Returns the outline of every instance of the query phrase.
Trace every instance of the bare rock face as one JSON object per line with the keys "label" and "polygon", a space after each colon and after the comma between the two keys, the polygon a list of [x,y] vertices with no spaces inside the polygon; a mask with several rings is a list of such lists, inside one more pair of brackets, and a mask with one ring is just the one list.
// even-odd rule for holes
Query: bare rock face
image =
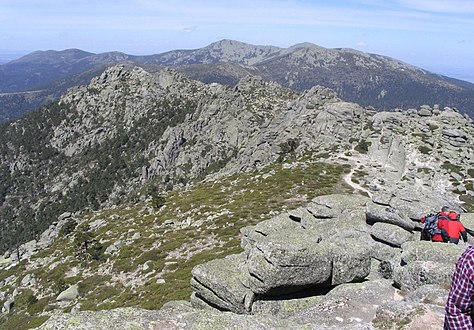
{"label": "bare rock face", "polygon": [[381,222],[377,222],[372,226],[371,230],[371,234],[375,239],[392,246],[401,247],[404,242],[410,241],[415,239],[415,235],[411,232],[403,228],[398,227],[398,226]]}
{"label": "bare rock face", "polygon": [[251,277],[250,283],[250,287],[256,294],[265,295],[279,295],[299,290],[302,288],[318,284],[327,285],[331,277],[332,264],[331,251],[327,245],[313,240],[313,235],[305,235],[305,231],[297,231],[293,233],[281,233],[281,235],[276,235],[263,242],[259,242],[251,249],[247,260],[248,270]]}
{"label": "bare rock face", "polygon": [[413,241],[402,244],[401,267],[395,267],[393,276],[395,284],[405,290],[412,291],[424,285],[433,284],[437,284],[443,287],[449,287],[452,275],[455,269],[456,261],[465,249],[466,246],[462,243],[458,245],[453,244],[441,243],[435,244],[431,242],[423,241]]}
{"label": "bare rock face", "polygon": [[413,241],[411,242],[406,242],[402,247],[401,261],[406,264],[416,261],[430,261],[448,264],[455,264],[458,258],[466,248],[466,245],[462,244],[434,244],[428,241]]}
{"label": "bare rock face", "polygon": [[244,259],[243,255],[232,255],[222,259],[216,259],[204,265],[196,266],[193,270],[191,284],[194,294],[191,300],[193,305],[199,305],[199,301],[203,300],[214,306],[219,306],[220,309],[231,311],[241,314],[248,313],[251,305],[254,299],[254,293],[244,285],[247,281],[243,263]]}
{"label": "bare rock face", "polygon": [[430,261],[414,261],[404,266],[396,268],[393,277],[396,284],[403,290],[414,290],[424,285],[433,284],[443,285],[445,287],[449,287],[452,275],[455,269],[455,264],[447,264]]}
{"label": "bare rock face", "polygon": [[347,283],[363,281],[370,274],[371,264],[371,249],[370,245],[355,239],[345,239],[347,240],[335,241],[332,246],[332,274],[331,285],[337,285]]}
{"label": "bare rock face", "polygon": [[415,228],[415,224],[409,219],[401,217],[397,211],[397,213],[393,212],[394,210],[389,208],[383,207],[376,205],[369,205],[367,212],[367,222],[374,224],[378,222],[382,222],[387,224],[391,224],[397,226],[406,230],[411,231]]}

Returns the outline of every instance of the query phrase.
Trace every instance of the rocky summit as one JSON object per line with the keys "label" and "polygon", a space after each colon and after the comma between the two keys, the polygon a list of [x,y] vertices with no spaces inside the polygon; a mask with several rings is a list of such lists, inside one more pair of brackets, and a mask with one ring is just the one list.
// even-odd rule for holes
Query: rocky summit
{"label": "rocky summit", "polygon": [[151,73],[139,67],[119,64],[94,78],[87,86],[71,89],[58,103],[1,127],[1,191],[2,257],[0,261],[0,300],[3,307],[0,323],[4,328],[75,329],[230,329],[441,329],[445,302],[456,260],[467,246],[420,241],[421,217],[446,205],[461,214],[461,220],[469,230],[474,230],[474,126],[471,119],[452,108],[435,105],[384,112],[341,100],[334,91],[320,85],[299,93],[250,74],[233,87],[197,82],[170,68]]}

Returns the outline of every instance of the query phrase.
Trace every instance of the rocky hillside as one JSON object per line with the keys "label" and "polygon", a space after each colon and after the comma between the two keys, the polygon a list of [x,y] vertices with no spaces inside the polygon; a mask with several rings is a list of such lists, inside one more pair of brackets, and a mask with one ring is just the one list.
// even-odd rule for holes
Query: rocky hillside
{"label": "rocky hillside", "polygon": [[142,66],[148,71],[165,66],[180,70],[192,78],[207,83],[215,82],[232,86],[249,73],[263,77],[267,81],[274,81],[284,86],[300,92],[318,85],[326,86],[336,91],[342,99],[358,103],[364,106],[373,106],[378,110],[386,110],[398,108],[417,108],[424,104],[436,104],[457,108],[463,113],[467,113],[473,116],[474,100],[474,84],[434,74],[388,57],[360,52],[350,49],[328,49],[309,43],[299,44],[285,49],[272,46],[257,46],[230,40],[223,40],[205,47],[193,50],[177,50],[149,56],[133,56],[117,52],[94,54],[73,49],[58,52],[52,51],[36,52],[15,61],[0,66],[0,122],[14,119],[64,94],[68,87],[83,84],[85,80],[104,71],[106,67],[120,63],[131,63]]}
{"label": "rocky hillside", "polygon": [[[63,212],[74,212],[85,209],[95,209],[125,201],[138,201],[160,192],[201,180],[211,175],[228,175],[254,169],[283,160],[287,157],[317,152],[330,155],[373,150],[373,156],[389,168],[409,152],[417,156],[402,168],[398,165],[383,175],[410,182],[423,174],[434,179],[423,180],[439,185],[439,171],[434,172],[427,166],[420,170],[417,155],[440,162],[443,174],[451,175],[455,185],[446,187],[468,197],[472,173],[469,169],[472,129],[468,118],[451,109],[444,111],[426,106],[421,109],[377,115],[369,109],[340,101],[330,89],[315,87],[301,94],[251,75],[232,88],[216,84],[208,85],[191,80],[171,69],[152,74],[138,67],[116,66],[94,79],[90,85],[72,90],[58,102],[21,120],[3,126],[0,131],[1,149],[1,202],[2,250],[36,236],[45,229]],[[393,130],[403,130],[405,137],[384,136]],[[462,153],[462,157],[449,157],[449,150]],[[410,143],[410,149],[399,151],[406,140]],[[418,121],[410,122],[410,116],[418,117]],[[373,134],[381,135],[379,139],[372,139]],[[385,184],[376,180],[371,185]]]}
{"label": "rocky hillside", "polygon": [[[437,254],[449,261],[432,278],[433,260],[421,253],[423,246],[413,244],[419,236],[419,217],[447,205],[460,212],[467,221],[474,210],[474,126],[472,120],[454,109],[435,105],[393,112],[380,112],[340,100],[332,90],[318,86],[300,93],[251,75],[243,79],[234,87],[200,83],[170,69],[150,73],[139,67],[121,65],[110,68],[86,86],[72,89],[58,103],[1,127],[1,241],[3,256],[0,260],[0,300],[3,306],[2,327],[20,329],[36,326],[51,318],[43,328],[111,328],[130,323],[145,328],[198,328],[203,324],[221,325],[249,324],[249,328],[341,328],[364,329],[421,322],[426,314],[439,329],[440,310],[446,293],[446,282],[462,247]],[[136,308],[156,309],[173,300],[188,300],[194,290],[191,302],[168,303],[159,313]],[[253,316],[220,313],[210,307]],[[407,294],[399,303],[386,298]],[[401,254],[408,267],[398,268]],[[424,284],[442,285],[432,290]],[[206,262],[235,253],[229,258]],[[113,309],[109,312],[86,312]]]}

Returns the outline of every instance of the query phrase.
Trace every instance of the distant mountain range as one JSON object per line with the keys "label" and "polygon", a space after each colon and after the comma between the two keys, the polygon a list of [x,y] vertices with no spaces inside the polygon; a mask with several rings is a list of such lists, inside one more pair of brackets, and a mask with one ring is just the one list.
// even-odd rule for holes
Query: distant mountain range
{"label": "distant mountain range", "polygon": [[70,49],[62,51],[38,51],[0,66],[0,122],[12,120],[43,105],[59,98],[70,87],[88,84],[91,78],[100,74],[108,67],[120,63],[128,63],[141,66],[150,71],[158,71],[164,66],[174,68],[185,73],[190,77],[207,83],[216,82],[233,86],[246,75],[258,75],[267,81],[273,81],[297,91],[305,90],[319,84],[335,90],[342,99],[355,102],[365,106],[372,106],[378,110],[388,110],[398,108],[418,107],[424,104],[446,106],[458,108],[462,112],[474,117],[474,84],[429,72],[394,59],[379,55],[365,53],[351,49],[329,49],[308,43],[298,44],[288,48],[282,48],[271,46],[257,46],[231,40],[222,40],[200,49],[190,50],[176,50],[160,54],[145,56],[133,56],[118,52],[95,54],[76,49]]}

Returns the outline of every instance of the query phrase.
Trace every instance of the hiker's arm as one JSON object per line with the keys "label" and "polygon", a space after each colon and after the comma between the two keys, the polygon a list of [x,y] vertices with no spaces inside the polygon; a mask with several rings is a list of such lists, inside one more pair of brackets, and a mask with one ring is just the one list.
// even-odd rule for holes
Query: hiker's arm
{"label": "hiker's arm", "polygon": [[448,242],[450,241],[450,237],[447,231],[445,230],[447,229],[441,228],[440,231],[441,237],[442,237],[444,242]]}
{"label": "hiker's arm", "polygon": [[465,243],[467,242],[467,232],[464,226],[461,222],[459,222],[460,226],[460,233],[462,238]]}

